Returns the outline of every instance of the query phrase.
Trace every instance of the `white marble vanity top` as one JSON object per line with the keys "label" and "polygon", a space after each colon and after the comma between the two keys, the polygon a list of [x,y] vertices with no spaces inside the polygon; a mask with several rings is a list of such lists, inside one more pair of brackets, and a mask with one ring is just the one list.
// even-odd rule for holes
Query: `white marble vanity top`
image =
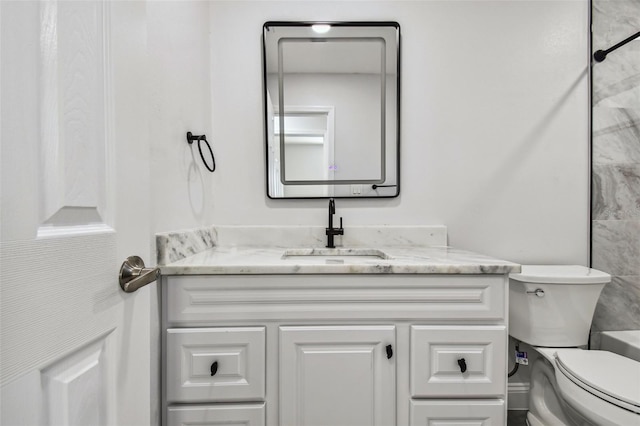
{"label": "white marble vanity top", "polygon": [[342,263],[328,259],[302,259],[298,256],[284,257],[285,251],[290,249],[266,247],[216,247],[160,267],[163,275],[241,274],[414,274],[502,274],[520,271],[520,265],[449,247],[435,247],[383,247],[375,248],[389,255],[387,259],[357,259],[352,261],[346,260]]}
{"label": "white marble vanity top", "polygon": [[[158,234],[158,261],[163,275],[253,274],[505,274],[519,271],[521,265],[446,246],[446,227],[386,227],[382,228],[364,227],[356,230],[351,229],[352,239],[348,238],[349,229],[345,229],[345,238],[336,239],[336,249],[328,249],[324,247],[323,227],[307,228],[302,232],[307,238],[301,245],[299,239],[291,237],[303,228],[290,227],[285,230],[254,228],[249,232],[246,227],[231,230],[227,227],[211,229],[206,235],[207,244],[203,243],[202,230],[192,233],[200,250],[187,247],[190,237],[185,237],[186,233]],[[174,245],[176,239],[172,236],[179,236],[180,244]],[[220,236],[234,234],[234,238],[224,238]]]}

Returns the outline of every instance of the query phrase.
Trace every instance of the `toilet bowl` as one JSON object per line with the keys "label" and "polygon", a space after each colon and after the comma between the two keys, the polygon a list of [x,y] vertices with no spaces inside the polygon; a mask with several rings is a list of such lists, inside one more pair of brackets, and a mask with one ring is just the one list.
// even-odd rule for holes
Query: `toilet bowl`
{"label": "toilet bowl", "polygon": [[542,356],[533,363],[530,396],[530,410],[527,416],[528,423],[532,426],[563,425],[608,425],[625,426],[640,425],[640,363],[611,352],[564,348],[562,349],[538,347],[534,349]]}
{"label": "toilet bowl", "polygon": [[540,355],[531,366],[531,383],[527,421],[530,426],[571,425],[640,425],[640,362],[611,352],[584,350],[577,347],[587,344],[592,317],[600,292],[610,280],[609,274],[581,266],[556,266],[536,265],[522,267],[522,273],[510,274],[510,336],[527,343]]}

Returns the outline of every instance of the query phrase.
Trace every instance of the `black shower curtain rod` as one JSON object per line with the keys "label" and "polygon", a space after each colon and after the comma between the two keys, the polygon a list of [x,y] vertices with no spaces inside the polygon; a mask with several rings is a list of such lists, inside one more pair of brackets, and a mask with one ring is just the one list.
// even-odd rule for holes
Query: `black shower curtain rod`
{"label": "black shower curtain rod", "polygon": [[596,62],[600,62],[604,61],[607,55],[608,54],[613,51],[635,39],[640,37],[640,31],[636,33],[606,50],[599,50],[594,53],[593,57]]}

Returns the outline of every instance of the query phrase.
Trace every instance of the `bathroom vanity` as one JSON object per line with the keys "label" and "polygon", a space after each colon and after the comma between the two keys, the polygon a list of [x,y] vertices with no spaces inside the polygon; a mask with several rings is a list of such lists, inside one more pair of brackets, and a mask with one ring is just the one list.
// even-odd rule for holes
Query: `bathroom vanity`
{"label": "bathroom vanity", "polygon": [[519,265],[447,247],[445,227],[398,227],[347,229],[337,249],[322,249],[323,228],[224,228],[211,229],[208,245],[214,246],[176,261],[166,254],[194,250],[167,246],[188,244],[188,237],[158,239],[162,265],[163,425],[235,423],[254,425],[407,425],[428,424],[430,420],[506,424],[507,297],[509,272],[519,271]]}

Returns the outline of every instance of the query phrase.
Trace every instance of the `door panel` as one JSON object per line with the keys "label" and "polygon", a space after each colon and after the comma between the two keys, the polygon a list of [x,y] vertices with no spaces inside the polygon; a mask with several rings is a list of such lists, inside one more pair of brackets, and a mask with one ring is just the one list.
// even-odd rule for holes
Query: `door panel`
{"label": "door panel", "polygon": [[107,186],[106,173],[112,161],[111,154],[107,149],[108,136],[105,131],[107,118],[105,85],[108,75],[106,50],[108,46],[104,39],[108,34],[109,10],[103,2],[83,2],[79,4],[62,1],[43,2],[40,8],[40,135],[39,140],[40,148],[39,165],[40,225],[38,234],[54,231],[58,234],[67,234],[66,230],[60,232],[59,228],[69,226],[106,225],[107,209],[114,205],[107,205]]}
{"label": "door panel", "polygon": [[309,326],[305,327],[280,327],[280,417],[282,425],[310,426],[315,425],[395,425],[395,359],[386,349],[387,345],[395,349],[395,326]]}
{"label": "door panel", "polygon": [[45,416],[52,425],[91,425],[112,424],[115,420],[113,413],[109,408],[113,406],[113,396],[110,392],[115,388],[114,380],[115,376],[109,369],[112,364],[114,340],[113,335],[109,333],[88,346],[78,350],[68,357],[58,360],[41,372],[42,380],[42,388],[47,404]]}
{"label": "door panel", "polygon": [[[1,163],[2,223],[0,243],[1,278],[0,383],[0,424],[97,424],[146,425],[150,423],[150,330],[149,289],[128,295],[119,290],[117,274],[125,256],[136,254],[150,261],[148,142],[146,138],[146,114],[144,98],[145,7],[143,2],[100,2],[49,1],[45,2],[0,2],[1,84]],[[133,192],[131,182],[139,186]]]}

